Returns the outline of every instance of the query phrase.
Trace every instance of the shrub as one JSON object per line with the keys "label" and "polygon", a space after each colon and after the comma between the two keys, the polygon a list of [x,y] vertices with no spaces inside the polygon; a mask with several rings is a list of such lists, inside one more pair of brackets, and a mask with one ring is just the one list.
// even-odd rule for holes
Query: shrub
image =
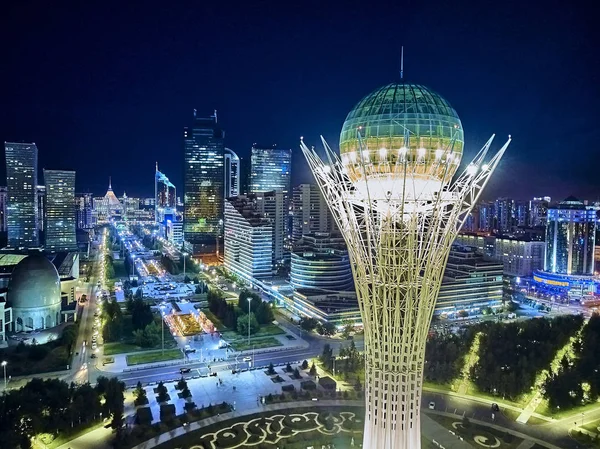
{"label": "shrub", "polygon": [[304,360],[302,363],[301,368],[304,370],[308,369],[309,365],[307,360]]}

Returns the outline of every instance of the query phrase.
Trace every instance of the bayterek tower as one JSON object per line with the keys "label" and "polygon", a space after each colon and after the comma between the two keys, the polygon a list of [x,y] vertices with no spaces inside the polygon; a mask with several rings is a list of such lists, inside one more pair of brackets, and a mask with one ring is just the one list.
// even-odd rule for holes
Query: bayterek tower
{"label": "bayterek tower", "polygon": [[469,164],[462,163],[464,137],[460,118],[447,100],[425,86],[401,82],[390,84],[376,90],[359,101],[346,118],[340,136],[339,152],[333,151],[323,139],[324,156],[320,157],[314,148],[308,148],[303,141],[301,147],[332,213],[347,243],[365,332],[365,388],[366,408],[363,447],[367,449],[417,449],[421,447],[420,428],[420,411],[426,338],[451,245],[509,144],[511,136],[495,155],[487,156],[493,136]]}

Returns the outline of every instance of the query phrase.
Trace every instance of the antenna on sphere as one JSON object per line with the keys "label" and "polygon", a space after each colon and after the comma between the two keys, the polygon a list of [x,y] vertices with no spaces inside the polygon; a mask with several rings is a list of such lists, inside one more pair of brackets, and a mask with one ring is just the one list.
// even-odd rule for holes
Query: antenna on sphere
{"label": "antenna on sphere", "polygon": [[401,81],[403,78],[403,45],[401,48],[401,61],[400,76]]}

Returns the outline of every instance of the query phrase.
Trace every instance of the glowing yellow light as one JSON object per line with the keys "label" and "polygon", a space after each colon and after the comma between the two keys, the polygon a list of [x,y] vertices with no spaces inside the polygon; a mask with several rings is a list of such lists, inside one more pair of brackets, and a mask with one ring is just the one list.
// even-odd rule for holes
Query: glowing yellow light
{"label": "glowing yellow light", "polygon": [[381,159],[385,159],[387,155],[387,149],[383,147],[379,149],[379,154]]}

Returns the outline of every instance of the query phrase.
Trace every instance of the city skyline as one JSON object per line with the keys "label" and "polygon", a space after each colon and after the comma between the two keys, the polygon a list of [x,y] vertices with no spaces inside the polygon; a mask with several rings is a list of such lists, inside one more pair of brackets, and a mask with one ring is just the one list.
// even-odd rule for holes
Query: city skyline
{"label": "city skyline", "polygon": [[[544,196],[598,199],[598,185],[593,168],[597,159],[593,149],[597,131],[589,124],[598,87],[592,80],[596,65],[588,32],[592,29],[584,10],[572,10],[565,16],[558,8],[546,7],[544,21],[534,20],[539,11],[534,5],[519,5],[518,14],[508,4],[495,7],[479,5],[460,11],[462,23],[487,23],[487,29],[453,25],[454,6],[434,8],[419,5],[390,7],[386,15],[376,8],[360,12],[373,37],[350,30],[346,24],[359,19],[353,8],[338,9],[331,5],[321,5],[318,13],[299,10],[292,14],[260,7],[228,11],[207,4],[193,23],[177,10],[148,10],[145,18],[126,27],[134,11],[125,8],[113,15],[101,10],[94,13],[102,27],[81,19],[88,9],[84,5],[67,12],[38,9],[26,14],[31,31],[25,35],[10,33],[26,12],[17,5],[7,12],[7,25],[1,32],[11,36],[5,64],[16,68],[37,57],[38,70],[30,73],[16,70],[4,73],[4,109],[0,123],[0,139],[35,142],[40,148],[40,167],[60,166],[80,172],[78,190],[103,191],[106,177],[112,175],[116,186],[136,196],[150,196],[152,188],[145,173],[157,159],[177,187],[183,186],[183,170],[175,154],[183,154],[180,132],[195,107],[203,117],[217,109],[227,136],[224,143],[246,161],[253,142],[263,142],[293,149],[293,186],[311,180],[298,148],[300,135],[310,144],[316,144],[321,131],[328,140],[336,143],[346,111],[375,86],[399,80],[400,46],[405,45],[405,78],[444,93],[459,113],[465,129],[465,156],[471,156],[493,130],[503,137],[510,132],[514,140],[514,154],[509,155],[489,187],[486,198],[502,196]],[[379,63],[362,65],[356,77],[356,55],[368,54]],[[92,170],[98,159],[121,161],[109,169]],[[67,39],[71,31],[55,31],[77,22],[78,40]],[[405,11],[411,16],[400,28],[388,25]],[[420,29],[436,29],[423,41]],[[147,32],[154,28],[165,30],[147,39]],[[206,38],[195,37],[199,23],[205,34]],[[38,46],[42,32],[45,44],[42,55]],[[562,157],[577,148],[578,158]],[[569,114],[562,114],[560,104],[569,105]],[[57,23],[49,32],[43,23]],[[484,108],[490,112],[484,116],[477,112]],[[94,74],[88,77],[77,76],[81,72]],[[195,70],[204,64],[209,70]],[[40,71],[50,75],[38,78]],[[198,58],[183,58],[196,53]]]}

